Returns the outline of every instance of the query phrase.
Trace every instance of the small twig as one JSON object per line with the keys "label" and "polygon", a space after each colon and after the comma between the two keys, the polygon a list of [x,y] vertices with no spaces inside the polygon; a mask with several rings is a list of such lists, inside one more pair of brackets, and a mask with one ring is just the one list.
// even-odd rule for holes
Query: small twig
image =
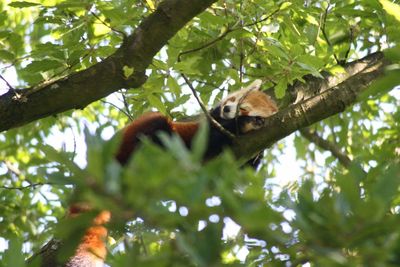
{"label": "small twig", "polygon": [[245,56],[244,57],[243,46],[243,40],[241,40],[240,43],[241,43],[240,47],[239,60],[239,80],[241,84],[243,82],[244,68],[243,64]]}
{"label": "small twig", "polygon": [[32,188],[34,188],[38,186],[51,185],[50,183],[34,183],[30,184],[26,186],[17,187],[9,186],[0,186],[0,189],[15,190],[22,190]]}
{"label": "small twig", "polygon": [[[0,186],[0,189],[18,190],[22,190],[32,188],[34,188],[38,186],[49,185],[51,185],[51,183],[44,183],[40,182],[36,183],[32,183],[30,180],[26,179],[24,180],[30,185],[18,187],[8,186]],[[5,160],[4,163],[5,164],[7,169],[10,173],[15,175],[16,177],[20,177],[21,175],[21,171],[10,162],[11,161]]]}
{"label": "small twig", "polygon": [[211,46],[222,39],[228,34],[234,31],[247,27],[253,26],[267,20],[277,13],[278,12],[279,12],[281,7],[280,7],[274,11],[270,14],[264,18],[258,21],[253,22],[248,24],[242,25],[240,27],[236,27],[237,23],[231,27],[228,26],[224,32],[220,35],[214,39],[196,48],[190,49],[186,51],[181,52],[178,56],[178,61],[180,61],[181,57],[183,55],[199,51],[210,46]]}
{"label": "small twig", "polygon": [[22,95],[23,94],[16,91],[18,90],[15,90],[15,88],[11,86],[5,78],[1,75],[0,74],[0,79],[2,79],[6,84],[9,89],[14,95],[12,98],[14,100],[22,102],[25,102],[26,98]]}
{"label": "small twig", "polygon": [[76,151],[77,146],[76,137],[76,136],[71,125],[69,126],[71,127],[69,127],[72,133],[73,139],[73,148],[71,160],[72,162],[77,154]]}
{"label": "small twig", "polygon": [[[57,73],[56,73],[49,78],[40,82],[29,90],[23,90],[25,91],[21,94],[16,94],[15,98],[14,99],[22,102],[26,102],[27,101],[27,97],[41,90],[47,86],[53,83],[55,87],[57,82],[68,78],[67,76],[63,76],[67,71],[72,69],[74,66],[79,64],[81,59],[83,59],[89,56],[93,50],[94,49],[90,49],[90,50],[79,59],[78,59],[73,63],[69,65],[61,71]],[[62,76],[59,78],[57,77]]]}
{"label": "small twig", "polygon": [[128,116],[130,120],[131,121],[132,121],[135,119],[130,115],[130,111],[129,106],[125,93],[121,92],[122,98],[123,103],[126,110],[126,114],[129,114]]}
{"label": "small twig", "polygon": [[270,14],[268,15],[264,18],[260,20],[247,24],[243,25],[243,27],[248,27],[253,26],[260,23],[265,21],[269,19],[273,16],[280,11],[281,7],[280,5],[279,7]]}
{"label": "small twig", "polygon": [[133,117],[127,112],[119,107],[113,103],[103,100],[101,100],[102,103],[111,105],[112,106],[119,110],[121,112],[125,115],[132,121],[133,121]]}
{"label": "small twig", "polygon": [[233,29],[228,27],[223,33],[214,39],[206,43],[199,47],[195,48],[179,53],[178,57],[178,61],[180,61],[181,57],[182,56],[186,54],[187,54],[199,51],[210,46],[214,44],[225,37],[228,34],[233,31],[235,30]]}
{"label": "small twig", "polygon": [[31,57],[31,54],[27,54],[27,55],[22,56],[18,58],[15,58],[9,65],[5,65],[1,68],[0,69],[0,70],[4,70],[15,66],[15,63],[16,65],[19,61],[23,61],[23,60]]}
{"label": "small twig", "polygon": [[354,38],[354,28],[352,27],[350,27],[349,45],[349,46],[345,54],[344,59],[342,63],[343,64],[345,64],[346,63],[349,56],[349,54],[351,50],[351,43],[353,42]]}
{"label": "small twig", "polygon": [[257,43],[260,38],[261,30],[256,24],[255,26],[257,30],[256,39],[253,46],[251,50],[249,51],[248,56],[250,56],[256,51],[257,47]]}
{"label": "small twig", "polygon": [[321,13],[320,16],[319,21],[319,25],[317,33],[315,36],[316,36],[314,42],[313,41],[313,46],[315,46],[315,42],[316,43],[318,39],[318,35],[319,37],[322,29],[322,26],[324,18],[324,13]]}
{"label": "small twig", "polygon": [[15,88],[11,86],[7,80],[1,75],[0,74],[0,79],[2,79],[6,84],[10,90],[15,91]]}
{"label": "small twig", "polygon": [[[225,37],[225,36],[231,32],[241,29],[243,27],[235,27],[237,26],[239,22],[237,22],[232,26],[227,26],[225,31],[220,35],[214,39],[204,44],[199,47],[185,51],[179,53],[178,58],[178,62],[180,61],[181,57],[182,56],[186,54],[193,53],[208,47],[214,44]],[[226,2],[225,5],[225,16],[227,16]]]}
{"label": "small twig", "polygon": [[245,57],[243,49],[243,40],[242,37],[239,41],[239,80],[241,84],[243,82],[244,66],[244,61]]}
{"label": "small twig", "polygon": [[328,2],[328,5],[325,10],[323,17],[321,28],[321,31],[328,45],[332,50],[333,51],[333,55],[337,64],[341,66],[340,61],[337,56],[333,50],[333,47],[328,37],[325,29],[327,17],[328,17],[329,7],[330,9],[330,5]]}
{"label": "small twig", "polygon": [[328,15],[328,13],[330,5],[329,3],[325,10],[323,14],[323,18],[321,22],[321,30],[324,37],[328,45],[328,46],[332,47],[331,43],[327,35],[325,30],[326,22]]}
{"label": "small twig", "polygon": [[61,76],[67,71],[72,69],[73,67],[78,65],[79,64],[86,58],[94,51],[92,47],[91,47],[88,52],[83,55],[83,56],[78,58],[75,62],[73,62],[67,66],[68,67],[58,73],[55,74],[49,79],[54,78],[60,76]]}
{"label": "small twig", "polygon": [[345,168],[349,168],[353,162],[345,153],[341,151],[339,147],[338,147],[333,143],[326,140],[319,136],[317,133],[313,131],[308,128],[304,128],[300,130],[300,132],[304,138],[313,143],[319,147],[327,151],[331,152],[331,153]]}
{"label": "small twig", "polygon": [[226,19],[228,19],[228,14],[227,5],[226,1],[223,1],[224,13]]}
{"label": "small twig", "polygon": [[[243,64],[245,56],[244,54],[243,47],[244,45],[243,38],[240,38],[239,41],[239,80],[241,84],[243,81],[243,68],[244,68]],[[242,28],[244,27],[244,23],[243,19],[240,19],[240,27]],[[239,6],[240,12],[242,12],[243,3],[241,0],[240,4],[240,8]]]}
{"label": "small twig", "polygon": [[219,89],[217,85],[210,82],[205,81],[197,79],[194,79],[194,81],[200,84],[206,85],[211,87],[215,89]]}
{"label": "small twig", "polygon": [[[249,77],[254,78],[265,79],[265,76],[263,75],[250,74],[245,72],[244,71],[243,75]],[[233,64],[234,63],[228,61],[224,61],[228,66],[229,64],[229,67],[237,71],[239,71],[239,68]],[[273,81],[269,78],[267,79],[272,82]],[[272,83],[276,84],[276,82],[274,82]]]}
{"label": "small twig", "polygon": [[205,106],[202,102],[200,98],[199,98],[195,89],[188,79],[185,74],[181,73],[181,75],[184,79],[186,83],[191,90],[196,100],[200,106],[202,110],[211,124],[224,134],[230,138],[233,139],[235,139],[235,135],[234,135],[218,123],[210,114]]}
{"label": "small twig", "polygon": [[124,39],[124,41],[127,37],[127,36],[123,31],[117,30],[109,25],[104,21],[96,14],[92,11],[90,11],[91,16],[92,15],[98,20],[105,26],[112,30],[113,31],[122,35]]}
{"label": "small twig", "polygon": [[4,161],[4,162],[6,166],[6,167],[10,172],[18,177],[22,174],[21,173],[19,169],[14,166],[13,166],[11,162],[7,160]]}
{"label": "small twig", "polygon": [[143,248],[144,255],[147,256],[148,254],[146,246],[144,241],[143,236],[144,235],[140,234],[140,239],[139,237],[142,246]]}

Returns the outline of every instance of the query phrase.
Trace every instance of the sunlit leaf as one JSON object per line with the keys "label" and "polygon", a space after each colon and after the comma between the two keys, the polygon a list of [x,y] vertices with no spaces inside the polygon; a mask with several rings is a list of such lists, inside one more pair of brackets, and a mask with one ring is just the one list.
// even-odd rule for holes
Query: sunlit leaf
{"label": "sunlit leaf", "polygon": [[17,8],[23,8],[37,6],[41,4],[27,1],[14,1],[16,2],[12,2],[8,4],[9,6]]}
{"label": "sunlit leaf", "polygon": [[388,0],[379,0],[379,1],[382,5],[385,11],[389,14],[395,17],[397,21],[399,21],[400,23],[400,5],[399,5]]}

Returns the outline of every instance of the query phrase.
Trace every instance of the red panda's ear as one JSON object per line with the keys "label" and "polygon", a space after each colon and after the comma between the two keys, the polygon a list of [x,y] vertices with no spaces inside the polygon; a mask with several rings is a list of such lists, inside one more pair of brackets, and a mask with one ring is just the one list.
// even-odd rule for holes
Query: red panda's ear
{"label": "red panda's ear", "polygon": [[262,83],[263,82],[259,79],[254,80],[250,85],[249,85],[245,88],[244,89],[248,91],[255,90],[260,90]]}

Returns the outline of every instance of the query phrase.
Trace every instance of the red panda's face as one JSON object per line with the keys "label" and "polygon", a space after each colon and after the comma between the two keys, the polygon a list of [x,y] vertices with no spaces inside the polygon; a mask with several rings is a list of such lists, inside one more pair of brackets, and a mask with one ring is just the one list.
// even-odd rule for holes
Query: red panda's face
{"label": "red panda's face", "polygon": [[232,119],[239,116],[258,117],[265,118],[270,116],[277,112],[278,110],[276,103],[267,95],[259,91],[260,86],[262,81],[256,80],[248,87],[235,92],[227,96],[221,103],[220,114],[221,118],[226,119]]}

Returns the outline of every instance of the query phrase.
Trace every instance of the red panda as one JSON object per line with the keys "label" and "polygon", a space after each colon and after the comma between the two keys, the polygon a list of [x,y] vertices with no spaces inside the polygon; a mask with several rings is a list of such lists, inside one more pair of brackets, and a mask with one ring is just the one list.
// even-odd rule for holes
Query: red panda
{"label": "red panda", "polygon": [[[269,96],[259,90],[261,85],[261,80],[255,80],[252,84],[247,87],[228,95],[218,106],[210,111],[210,115],[224,128],[235,135],[239,135],[260,128],[263,124],[264,119],[272,115],[278,111],[277,105]],[[200,121],[176,122],[161,114],[156,112],[152,112],[146,114],[134,121],[126,127],[123,133],[122,141],[116,156],[117,160],[122,164],[125,164],[140,143],[141,137],[147,137],[157,144],[162,145],[161,141],[158,136],[159,131],[169,134],[177,133],[184,142],[186,146],[190,149],[192,140],[198,130]],[[214,124],[210,123],[207,149],[205,153],[204,160],[210,159],[218,155],[226,147],[232,146],[232,141],[230,137],[221,131]]]}
{"label": "red panda", "polygon": [[[210,115],[223,127],[228,131],[235,135],[239,135],[262,127],[264,119],[276,113],[278,109],[274,101],[267,95],[259,91],[261,84],[261,80],[256,80],[249,86],[231,94],[221,101],[219,105],[210,111]],[[154,112],[150,112],[140,117],[128,125],[123,131],[122,141],[116,154],[116,158],[122,166],[126,164],[131,156],[141,143],[141,138],[146,137],[150,139],[157,144],[162,145],[158,133],[163,132],[169,134],[178,134],[186,146],[190,149],[192,140],[199,128],[200,121],[175,122],[160,113]],[[102,225],[110,220],[110,212],[106,211],[102,211],[95,219],[93,225],[88,229],[76,251],[75,255],[63,267],[93,267],[102,266],[106,255],[106,249],[104,239],[107,234],[107,229]],[[207,148],[204,157],[205,161],[214,157],[221,153],[223,149],[232,145],[233,141],[229,136],[219,130],[214,124],[210,123],[209,135]],[[70,209],[71,217],[85,211],[81,209],[75,209],[73,205]],[[252,160],[248,163],[254,167],[259,163]],[[41,267],[46,267],[52,265],[41,265]]]}

